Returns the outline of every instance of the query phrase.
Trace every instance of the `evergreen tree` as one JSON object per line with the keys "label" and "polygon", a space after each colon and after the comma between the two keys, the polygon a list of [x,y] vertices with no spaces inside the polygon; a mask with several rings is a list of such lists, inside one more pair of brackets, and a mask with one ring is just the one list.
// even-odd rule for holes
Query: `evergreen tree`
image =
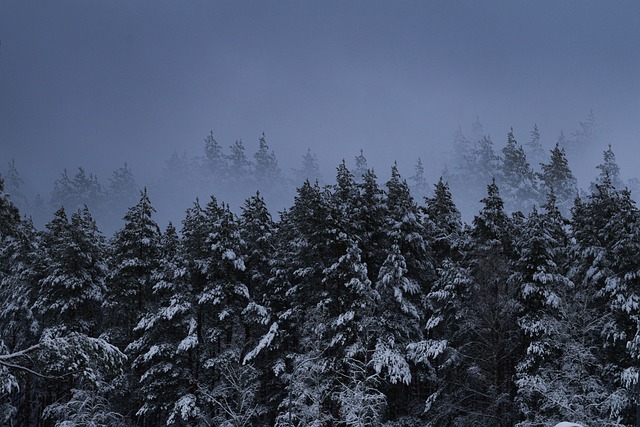
{"label": "evergreen tree", "polygon": [[145,423],[158,425],[193,421],[199,413],[197,406],[191,407],[184,403],[196,401],[194,392],[197,388],[198,374],[201,361],[198,355],[198,349],[203,343],[199,341],[196,332],[196,300],[191,284],[188,279],[186,260],[183,255],[181,243],[174,226],[170,223],[160,239],[161,255],[160,265],[153,277],[153,297],[157,304],[157,308],[151,310],[144,316],[135,328],[140,334],[138,338],[128,346],[129,353],[136,356],[131,366],[140,373],[140,384],[143,404],[136,412],[136,416],[144,417]]}
{"label": "evergreen tree", "polygon": [[44,327],[48,327],[61,325],[68,330],[96,336],[100,332],[101,306],[104,296],[104,281],[106,274],[106,266],[104,262],[105,242],[86,206],[83,210],[74,213],[69,223],[63,207],[55,213],[53,220],[47,226],[42,241],[43,248],[42,277],[39,284],[39,292],[34,307],[42,315]]}
{"label": "evergreen tree", "polygon": [[[590,387],[581,389],[574,399],[578,401],[590,420],[596,420],[601,425],[621,425],[631,419],[629,386],[635,382],[634,369],[626,371],[633,363],[628,352],[633,346],[628,347],[629,331],[633,336],[636,326],[618,322],[626,317],[620,310],[624,303],[618,290],[624,293],[625,284],[620,283],[613,249],[629,236],[627,226],[634,228],[635,210],[626,193],[615,189],[606,174],[601,184],[594,184],[595,189],[585,203],[578,199],[573,209],[572,234],[574,241],[572,279],[576,286],[576,293],[583,310],[579,324],[584,326],[584,331],[580,334],[586,354],[580,360],[584,380]],[[632,373],[631,379],[624,373]],[[620,287],[610,286],[619,283]],[[627,275],[628,279],[634,276]]]}
{"label": "evergreen tree", "polygon": [[603,159],[602,163],[595,167],[600,171],[595,183],[592,183],[591,188],[593,192],[595,184],[602,184],[608,178],[615,189],[622,189],[624,185],[620,177],[620,170],[615,158],[615,156],[610,143],[608,149],[603,152]]}
{"label": "evergreen tree", "polygon": [[256,182],[261,186],[265,186],[262,188],[268,189],[273,185],[277,184],[280,179],[280,171],[278,167],[278,163],[274,151],[269,151],[264,132],[259,140],[259,146],[258,151],[254,154],[255,162],[255,166],[254,173]]}
{"label": "evergreen tree", "polygon": [[424,167],[420,158],[418,160],[415,166],[414,173],[410,178],[412,183],[411,188],[412,194],[416,199],[421,200],[428,195],[428,185],[425,177],[424,176]]}
{"label": "evergreen tree", "polygon": [[463,357],[469,364],[464,367],[461,373],[467,384],[467,391],[464,396],[463,411],[457,421],[467,425],[472,424],[509,426],[514,422],[515,414],[513,404],[515,389],[512,379],[515,372],[516,350],[519,346],[516,319],[515,289],[507,283],[513,256],[515,236],[511,221],[504,212],[503,202],[495,182],[488,186],[487,196],[482,200],[483,208],[473,221],[471,248],[472,261],[470,265],[473,282],[470,298],[472,302],[468,309],[467,324],[469,328],[465,338],[468,343],[462,351]]}
{"label": "evergreen tree", "polygon": [[526,153],[527,157],[532,165],[534,169],[538,169],[539,165],[545,160],[545,151],[542,147],[540,140],[540,133],[536,124],[535,123],[531,133],[531,138],[526,144]]}
{"label": "evergreen tree", "polygon": [[488,183],[499,174],[500,158],[495,153],[493,147],[493,142],[489,136],[484,136],[481,140],[477,141],[473,149],[472,154],[473,161],[471,169],[472,182],[481,183]]}
{"label": "evergreen tree", "polygon": [[355,157],[355,167],[353,173],[356,182],[361,182],[364,175],[367,172],[368,168],[367,160],[363,153],[363,149],[360,149],[360,154]]}
{"label": "evergreen tree", "polygon": [[517,143],[513,134],[513,128],[508,134],[508,141],[506,146],[502,149],[503,157],[499,176],[501,184],[503,188],[504,198],[507,210],[512,211],[517,211],[528,212],[538,204],[540,198],[534,173],[527,161],[524,149]]}
{"label": "evergreen tree", "polygon": [[204,139],[205,144],[204,149],[205,156],[204,161],[205,173],[210,176],[216,179],[225,179],[228,173],[227,166],[227,161],[222,148],[215,139],[211,130],[208,136]]}
{"label": "evergreen tree", "polygon": [[304,182],[304,180],[317,181],[322,181],[322,177],[318,163],[317,156],[311,152],[311,149],[308,149],[306,154],[302,156],[302,167],[298,170],[294,170],[295,180],[296,178],[296,183]]}
{"label": "evergreen tree", "polygon": [[87,175],[83,167],[79,167],[77,172],[71,180],[65,168],[60,179],[55,181],[51,197],[51,205],[55,210],[64,207],[69,211],[75,211],[82,208],[86,205],[96,210],[100,209],[104,201],[104,195],[102,186],[98,181],[97,176],[91,173]]}
{"label": "evergreen tree", "polygon": [[21,189],[24,183],[16,167],[14,158],[9,163],[9,168],[6,175],[5,190],[8,194],[10,194],[13,202],[22,212],[28,211],[29,205],[27,198]]}
{"label": "evergreen tree", "polygon": [[125,223],[123,228],[117,231],[111,243],[109,266],[109,274],[107,280],[107,296],[105,304],[109,334],[113,343],[124,349],[133,339],[133,328],[152,303],[153,276],[157,270],[160,252],[159,245],[160,231],[158,226],[152,217],[155,212],[145,188],[140,194],[140,198],[137,204],[131,207],[124,216]]}
{"label": "evergreen tree", "polygon": [[541,166],[542,171],[540,177],[542,184],[542,188],[548,196],[553,193],[555,197],[558,208],[563,215],[568,215],[574,200],[578,193],[577,186],[577,181],[569,167],[565,152],[558,141],[551,153],[549,163],[542,163]]}
{"label": "evergreen tree", "polygon": [[454,202],[448,185],[441,177],[434,187],[434,196],[426,199],[426,206],[424,209],[425,222],[433,251],[436,261],[442,261],[453,256],[462,234],[462,222],[461,215]]}
{"label": "evergreen tree", "polygon": [[109,187],[107,192],[109,204],[112,214],[117,214],[119,217],[129,207],[136,203],[139,194],[139,190],[131,169],[128,166],[126,162],[123,166],[113,171],[112,176],[109,180]]}
{"label": "evergreen tree", "polygon": [[20,221],[20,216],[18,208],[13,203],[10,199],[10,195],[5,192],[4,185],[4,180],[0,175],[0,237],[5,238],[14,235],[17,227]]}
{"label": "evergreen tree", "polygon": [[[563,323],[563,311],[567,307],[569,291],[573,288],[573,283],[567,278],[564,270],[567,260],[568,238],[564,230],[564,221],[552,197],[546,206],[547,212],[539,213],[535,209],[527,219],[517,245],[518,260],[514,263],[513,273],[509,278],[509,284],[517,289],[517,300],[520,306],[518,322],[523,334],[525,352],[521,357],[516,369],[517,400],[522,415],[521,426],[548,424],[568,416],[573,420],[573,414],[568,414],[555,406],[544,391],[560,387],[555,378],[549,374],[558,368],[557,361],[561,354],[562,340],[567,332]],[[557,389],[555,395],[560,395],[562,391]]]}
{"label": "evergreen tree", "polygon": [[250,180],[250,176],[252,164],[246,157],[244,145],[241,140],[237,140],[234,144],[230,146],[230,152],[227,158],[231,178],[240,182],[246,182]]}

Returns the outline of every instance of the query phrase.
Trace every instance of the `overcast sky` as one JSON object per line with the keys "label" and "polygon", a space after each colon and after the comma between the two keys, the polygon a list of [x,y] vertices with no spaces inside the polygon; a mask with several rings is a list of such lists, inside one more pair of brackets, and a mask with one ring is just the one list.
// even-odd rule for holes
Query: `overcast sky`
{"label": "overcast sky", "polygon": [[[157,171],[174,150],[197,156],[210,129],[225,148],[241,137],[251,155],[263,130],[281,162],[296,167],[309,146],[330,171],[344,157],[349,163],[362,147],[370,163],[386,170],[395,159],[408,176],[417,155],[427,163],[447,150],[457,126],[467,127],[478,116],[500,149],[510,126],[524,143],[536,122],[546,146],[554,143],[561,129],[571,133],[592,109],[619,154],[619,161],[628,174],[638,161],[637,144],[640,133],[640,3],[636,1],[282,1],[64,1],[0,1],[0,170],[4,170],[12,157],[23,175],[33,181],[41,177],[47,190],[64,166],[74,171],[79,165],[96,172],[105,183],[111,171],[127,160],[139,178],[148,170]],[[441,158],[432,168],[431,177],[441,173]]]}

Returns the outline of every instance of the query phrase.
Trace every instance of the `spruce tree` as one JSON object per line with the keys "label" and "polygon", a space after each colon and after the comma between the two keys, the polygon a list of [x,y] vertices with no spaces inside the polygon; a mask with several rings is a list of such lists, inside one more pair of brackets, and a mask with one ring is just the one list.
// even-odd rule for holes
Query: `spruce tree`
{"label": "spruce tree", "polygon": [[160,230],[153,218],[155,212],[145,188],[140,194],[140,198],[137,204],[129,208],[124,217],[124,227],[116,232],[110,246],[109,273],[107,280],[107,290],[105,304],[109,336],[114,343],[123,350],[133,339],[133,328],[152,305],[153,299],[153,277],[159,265],[160,247],[159,248]]}
{"label": "spruce tree", "polygon": [[511,129],[508,134],[508,138],[507,145],[502,149],[503,157],[500,168],[499,181],[503,189],[503,199],[505,202],[505,208],[509,211],[517,211],[528,212],[534,207],[538,205],[540,199],[536,177],[527,160],[526,155],[522,146],[518,144]]}
{"label": "spruce tree", "polygon": [[564,148],[560,147],[560,142],[557,142],[554,148],[551,152],[549,163],[545,163],[541,164],[541,169],[540,178],[542,182],[542,189],[549,198],[552,192],[555,197],[558,208],[563,215],[567,216],[575,198],[578,194],[577,185],[577,181],[569,167]]}

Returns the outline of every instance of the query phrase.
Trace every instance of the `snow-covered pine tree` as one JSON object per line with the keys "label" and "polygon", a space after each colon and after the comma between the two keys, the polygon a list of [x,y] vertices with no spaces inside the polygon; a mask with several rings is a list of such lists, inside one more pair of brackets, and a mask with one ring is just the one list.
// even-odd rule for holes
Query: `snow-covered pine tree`
{"label": "snow-covered pine tree", "polygon": [[5,188],[4,179],[0,175],[0,238],[3,239],[15,235],[20,219],[19,209],[14,205],[10,198],[10,195],[6,193]]}
{"label": "snow-covered pine tree", "polygon": [[552,192],[543,214],[535,210],[528,216],[516,246],[518,258],[514,264],[513,272],[509,278],[509,284],[517,289],[516,298],[519,304],[518,324],[522,331],[524,352],[519,355],[520,359],[516,368],[517,403],[521,414],[519,426],[532,426],[552,423],[559,419],[574,419],[574,414],[567,413],[551,399],[549,393],[553,390],[553,398],[560,396],[566,400],[570,395],[563,395],[567,390],[553,375],[559,367],[558,360],[562,353],[563,341],[567,334],[564,311],[569,309],[569,296],[573,289],[573,284],[566,275],[568,244],[564,221],[556,205]]}
{"label": "snow-covered pine tree", "polygon": [[138,338],[128,346],[127,351],[135,357],[131,365],[139,377],[140,391],[142,395],[142,405],[136,409],[136,415],[150,425],[170,424],[169,420],[178,423],[196,422],[200,415],[202,402],[198,402],[198,376],[201,360],[199,356],[202,343],[197,333],[198,322],[195,296],[189,279],[187,263],[180,240],[174,226],[170,224],[160,238],[160,264],[158,270],[152,275],[153,287],[153,297],[158,307],[144,315],[136,327],[139,334]]}
{"label": "snow-covered pine tree", "polygon": [[159,241],[161,233],[159,228],[153,217],[155,210],[151,204],[146,188],[140,192],[140,198],[137,204],[129,208],[124,217],[125,224],[122,229],[118,230],[110,244],[109,273],[107,279],[107,287],[105,303],[107,330],[110,340],[123,350],[134,338],[133,329],[140,319],[153,305],[153,277],[159,265],[160,248]]}
{"label": "snow-covered pine tree", "polygon": [[470,269],[466,267],[463,256],[468,248],[468,242],[459,213],[453,201],[447,185],[441,178],[435,186],[434,197],[426,199],[427,204],[424,210],[425,224],[433,251],[437,275],[429,293],[425,297],[428,304],[430,316],[425,323],[425,336],[423,341],[410,347],[410,356],[416,362],[425,366],[431,374],[430,386],[425,398],[424,415],[428,425],[445,425],[450,423],[460,415],[459,402],[464,400],[465,396],[459,373],[462,366],[461,350],[466,343],[466,315],[471,287]]}
{"label": "snow-covered pine tree", "polygon": [[264,411],[256,410],[257,404],[255,391],[248,395],[244,392],[253,386],[249,383],[256,380],[256,371],[251,364],[242,363],[249,344],[247,321],[253,306],[246,279],[246,246],[242,238],[238,221],[227,204],[218,204],[213,196],[203,211],[209,232],[205,239],[208,255],[203,266],[206,279],[204,288],[198,296],[198,303],[203,314],[202,331],[205,337],[203,372],[199,384],[201,396],[211,409],[209,416],[210,421],[217,425],[235,422],[234,420],[242,419],[246,422],[253,422]]}
{"label": "snow-covered pine tree", "polygon": [[467,342],[460,350],[465,363],[460,370],[460,380],[466,383],[465,392],[458,404],[461,410],[455,422],[467,425],[476,423],[483,425],[511,426],[515,418],[513,401],[515,389],[512,379],[515,372],[516,351],[519,347],[515,300],[516,290],[507,283],[514,250],[515,230],[505,212],[495,180],[488,188],[487,195],[482,201],[484,209],[474,218],[471,233],[470,265],[473,282],[465,325],[466,335],[463,339]]}
{"label": "snow-covered pine tree", "polygon": [[[424,397],[419,392],[422,388],[425,377],[420,370],[410,377],[404,371],[408,358],[405,348],[414,342],[421,342],[424,336],[416,331],[414,322],[424,323],[430,314],[423,296],[429,293],[435,278],[435,268],[431,249],[426,239],[427,231],[421,220],[420,210],[411,196],[407,183],[400,175],[395,163],[391,171],[391,178],[386,184],[386,223],[384,227],[387,256],[378,276],[378,292],[387,295],[381,298],[394,307],[388,307],[387,316],[398,316],[408,322],[404,331],[412,331],[409,335],[403,334],[402,329],[393,332],[392,339],[405,347],[400,351],[395,353],[395,357],[389,359],[385,368],[403,373],[395,377],[407,384],[409,379],[413,382],[411,390],[417,392],[408,395],[397,385],[387,390],[389,410],[397,415],[416,415],[403,412],[415,404],[422,404]],[[384,349],[381,338],[379,349]]]}
{"label": "snow-covered pine tree", "polygon": [[39,282],[38,296],[33,308],[41,314],[44,327],[61,327],[65,330],[79,332],[95,336],[101,332],[101,307],[104,300],[106,268],[105,259],[105,239],[99,231],[86,205],[85,208],[72,214],[71,221],[68,221],[64,208],[60,208],[54,215],[53,220],[48,224],[42,238],[42,265],[40,273],[42,276]]}
{"label": "snow-covered pine tree", "polygon": [[37,376],[30,375],[19,367],[30,368],[28,351],[22,356],[11,358],[10,354],[16,355],[37,344],[41,328],[33,309],[33,304],[37,295],[37,283],[40,277],[39,268],[41,260],[38,235],[30,220],[20,220],[18,210],[4,191],[4,180],[0,177],[0,325],[0,361],[7,362],[0,364],[0,388],[3,392],[0,398],[0,423],[7,425],[28,425],[35,424],[42,409],[41,401],[43,385],[42,379]]}
{"label": "snow-covered pine tree", "polygon": [[591,422],[595,421],[600,425],[614,426],[623,425],[631,418],[629,385],[636,379],[623,376],[625,368],[632,364],[626,349],[627,338],[616,326],[616,315],[622,314],[615,307],[617,295],[609,300],[609,286],[619,281],[614,268],[613,247],[627,237],[625,224],[624,238],[620,234],[621,229],[613,224],[621,216],[629,215],[625,208],[632,207],[627,203],[621,203],[624,199],[605,173],[602,183],[597,183],[585,202],[577,198],[572,214],[572,238],[575,242],[572,252],[571,278],[576,288],[574,299],[581,310],[580,319],[572,319],[582,327],[580,349],[584,354],[578,359],[573,361],[585,386],[576,393],[572,400],[573,406],[579,408]]}

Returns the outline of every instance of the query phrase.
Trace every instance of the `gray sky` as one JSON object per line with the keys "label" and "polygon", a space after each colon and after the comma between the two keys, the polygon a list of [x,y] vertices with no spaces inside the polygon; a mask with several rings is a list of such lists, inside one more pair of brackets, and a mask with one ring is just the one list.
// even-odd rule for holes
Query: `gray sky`
{"label": "gray sky", "polygon": [[[128,160],[140,182],[148,169],[156,175],[173,150],[197,156],[210,129],[225,148],[241,137],[251,155],[263,130],[281,163],[296,167],[309,146],[329,172],[344,157],[350,162],[362,147],[375,168],[386,170],[395,159],[408,176],[418,155],[426,162],[446,151],[458,125],[467,126],[478,116],[500,149],[511,125],[521,143],[527,140],[533,124],[537,123],[546,146],[554,143],[561,129],[571,133],[593,108],[627,175],[638,161],[637,142],[640,130],[640,3],[633,1],[297,1],[86,1],[1,1],[0,8],[0,171],[12,157],[25,178],[35,182],[41,178],[46,192],[64,166],[74,171],[79,165],[97,173],[104,184],[112,170]],[[438,176],[443,166],[439,157],[428,176]]]}

